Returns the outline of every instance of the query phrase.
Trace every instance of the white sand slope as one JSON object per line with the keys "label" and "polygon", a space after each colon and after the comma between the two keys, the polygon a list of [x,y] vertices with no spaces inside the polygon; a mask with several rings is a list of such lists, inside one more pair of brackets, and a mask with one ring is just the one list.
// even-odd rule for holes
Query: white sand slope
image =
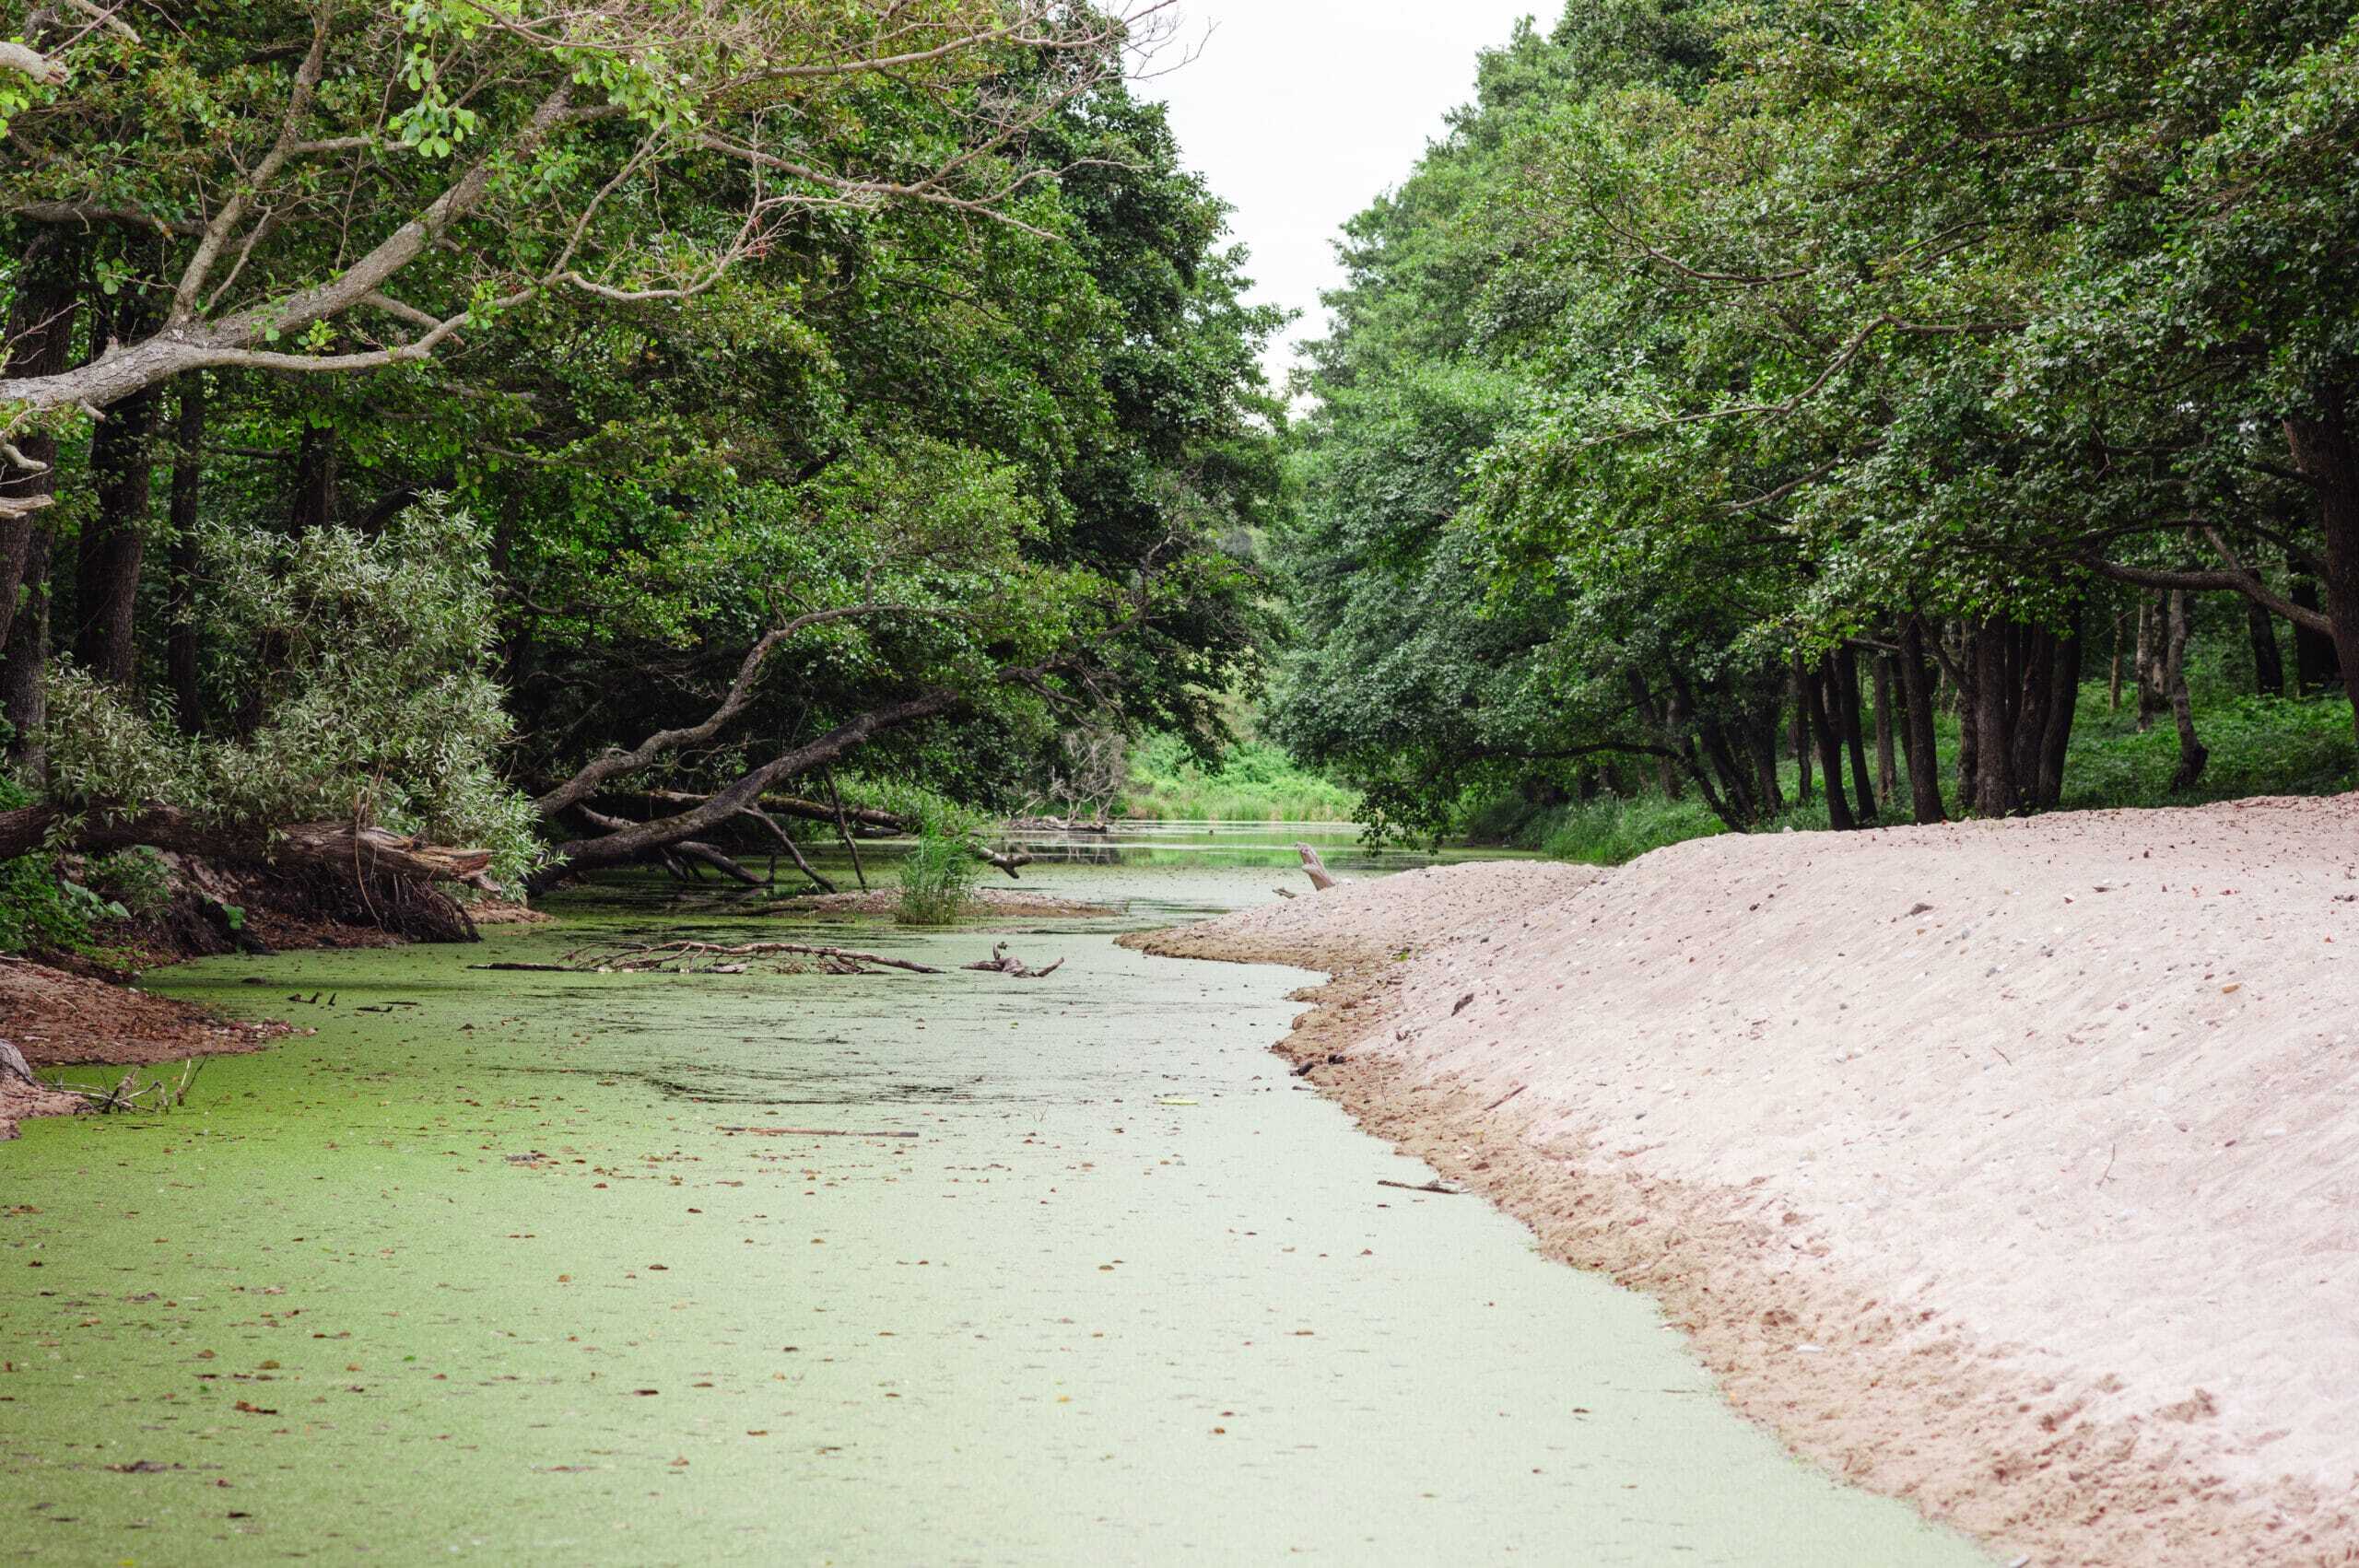
{"label": "white sand slope", "polygon": [[2341,1562],[2359,1476],[2359,796],[1888,831],[1709,839],[1660,852],[1603,878],[1569,868],[1482,864],[1355,885],[1173,934],[1167,950],[1356,966],[1360,989],[1315,1046],[1347,1055],[1329,1084],[1371,1121],[1532,1222],[1552,1251],[1654,1290],[1694,1334],[1737,1401],[1829,1465],[2045,1562]]}

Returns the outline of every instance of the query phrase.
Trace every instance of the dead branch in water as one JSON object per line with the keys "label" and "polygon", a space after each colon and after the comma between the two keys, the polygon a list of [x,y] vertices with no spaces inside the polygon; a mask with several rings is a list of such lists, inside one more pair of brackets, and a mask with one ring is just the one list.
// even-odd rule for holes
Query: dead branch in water
{"label": "dead branch in water", "polygon": [[57,1080],[42,1086],[79,1097],[99,1114],[138,1112],[167,1114],[182,1104],[203,1066],[204,1058],[187,1060],[176,1082],[160,1077],[141,1084],[137,1068],[129,1069],[111,1089],[102,1090],[88,1088]]}
{"label": "dead branch in water", "polygon": [[850,949],[788,942],[764,942],[734,945],[683,940],[651,943],[630,942],[596,944],[569,952],[552,964],[496,964],[472,966],[477,969],[555,973],[652,973],[744,974],[752,966],[737,960],[768,960],[805,957],[817,959],[824,974],[863,975],[874,965],[922,974],[940,974],[941,970],[917,963]]}
{"label": "dead branch in water", "polygon": [[1009,953],[1005,943],[994,943],[992,959],[962,965],[967,970],[1002,973],[1016,978],[1043,978],[1060,969],[1065,961],[1062,956],[1043,968],[1034,969]]}
{"label": "dead branch in water", "polygon": [[1409,1184],[1395,1180],[1379,1178],[1378,1186],[1416,1192],[1426,1192],[1445,1195],[1462,1195],[1463,1189],[1449,1187],[1438,1181],[1423,1184]]}
{"label": "dead branch in water", "polygon": [[1336,879],[1328,872],[1317,849],[1308,843],[1297,842],[1294,847],[1301,861],[1303,869],[1312,883],[1315,891],[1324,891],[1337,885]]}

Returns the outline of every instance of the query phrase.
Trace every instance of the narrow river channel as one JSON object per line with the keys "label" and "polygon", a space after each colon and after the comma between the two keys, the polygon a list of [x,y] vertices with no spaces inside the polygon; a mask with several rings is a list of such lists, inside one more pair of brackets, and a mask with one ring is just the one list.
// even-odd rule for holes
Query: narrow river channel
{"label": "narrow river channel", "polygon": [[[980,974],[663,977],[480,972],[470,964],[552,957],[594,927],[742,932],[752,919],[611,894],[560,900],[557,923],[493,932],[484,946],[217,960],[157,974],[155,989],[317,1028],[260,1055],[214,1059],[179,1115],[37,1121],[0,1158],[0,1557],[37,1562],[176,1564],[302,1559],[558,1563],[1015,1564],[1209,1562],[1931,1565],[1988,1562],[1972,1546],[1805,1468],[1734,1414],[1648,1300],[1539,1258],[1521,1228],[1473,1199],[1379,1187],[1429,1176],[1362,1132],[1268,1055],[1306,973],[1153,959],[1115,947],[1114,935],[1267,897],[1282,871],[1218,854],[1131,852],[1121,864],[1039,866],[1027,884],[1126,906],[1123,916],[928,935],[836,921],[826,938],[949,965],[985,955],[994,939],[1065,968],[1042,982]],[[792,939],[817,923],[769,915],[761,930]]]}

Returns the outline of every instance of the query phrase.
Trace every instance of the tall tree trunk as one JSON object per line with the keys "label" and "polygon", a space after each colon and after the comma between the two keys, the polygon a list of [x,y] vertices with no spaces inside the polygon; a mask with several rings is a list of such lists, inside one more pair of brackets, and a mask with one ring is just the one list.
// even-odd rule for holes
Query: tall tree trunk
{"label": "tall tree trunk", "polygon": [[1996,623],[1983,623],[1974,632],[1974,701],[1971,718],[1976,738],[1976,766],[1971,799],[1976,814],[1994,819],[2013,813],[2020,803],[2016,790],[2012,741],[2020,696],[2014,628]]}
{"label": "tall tree trunk", "polygon": [[2118,606],[2112,617],[2113,638],[2108,685],[2108,711],[2118,712],[2121,705],[2125,615]]}
{"label": "tall tree trunk", "polygon": [[[1942,665],[1955,688],[1954,706],[1960,738],[1956,760],[1956,793],[1964,811],[1974,811],[1979,764],[1979,731],[1975,718],[1978,707],[1974,681],[1976,663],[1976,636],[1971,623],[1961,621],[1955,624],[1956,648],[1953,658]],[[1946,628],[1941,635],[1946,639],[1949,634]]]}
{"label": "tall tree trunk", "polygon": [[2354,443],[2349,423],[2347,400],[2339,388],[2318,417],[2287,420],[2286,431],[2294,464],[2316,488],[2323,548],[2324,609],[2330,622],[2342,680],[2353,704],[2354,732],[2359,732],[2359,443]]}
{"label": "tall tree trunk", "polygon": [[[2341,674],[2334,640],[2325,634],[2299,625],[2294,627],[2295,695],[2309,696],[2341,684]],[[2294,575],[2287,596],[2296,606],[2320,612],[2323,607],[2317,582],[2306,575]]]}
{"label": "tall tree trunk", "polygon": [[180,377],[170,509],[170,533],[167,661],[177,721],[183,733],[194,736],[203,731],[202,692],[199,678],[199,644],[195,615],[195,589],[201,566],[196,533],[201,516],[202,446],[206,413],[205,372],[196,370]]}
{"label": "tall tree trunk", "polygon": [[2285,673],[2272,614],[2259,603],[2248,600],[2246,603],[2248,637],[2253,653],[2256,695],[2281,696],[2285,695]]}
{"label": "tall tree trunk", "polygon": [[2162,600],[2150,595],[2141,599],[2138,611],[2135,663],[2138,689],[2137,730],[2142,733],[2149,731],[2159,715],[2168,707],[2165,666],[2165,617]]}
{"label": "tall tree trunk", "polygon": [[[81,538],[77,572],[76,658],[83,667],[113,685],[131,685],[136,673],[136,607],[151,494],[159,389],[148,385],[110,406],[92,437],[90,461],[97,512]],[[152,331],[154,313],[138,296],[121,295],[107,326],[111,339],[135,342]]]}
{"label": "tall tree trunk", "polygon": [[1912,614],[1902,626],[1901,684],[1906,698],[1905,742],[1915,819],[1919,824],[1937,824],[1946,820],[1941,790],[1931,679],[1927,668],[1922,620]]}
{"label": "tall tree trunk", "polygon": [[1860,683],[1856,654],[1848,644],[1836,650],[1830,668],[1837,718],[1851,766],[1853,810],[1861,826],[1873,825],[1879,814],[1879,799],[1872,787],[1865,755]]}
{"label": "tall tree trunk", "polygon": [[1898,780],[1894,709],[1896,685],[1894,657],[1878,653],[1873,659],[1874,720],[1877,797],[1885,808],[1897,799]]}
{"label": "tall tree trunk", "polygon": [[1746,726],[1746,741],[1753,758],[1765,820],[1783,814],[1786,805],[1779,779],[1778,752],[1782,706],[1773,689],[1765,706]]}
{"label": "tall tree trunk", "polygon": [[1837,830],[1850,830],[1858,827],[1844,792],[1839,733],[1831,719],[1826,697],[1825,662],[1814,669],[1804,665],[1799,678],[1809,727],[1821,764],[1830,826]]}
{"label": "tall tree trunk", "polygon": [[2071,738],[2077,709],[2083,669],[2083,642],[2080,634],[2081,608],[2076,603],[2071,631],[2057,641],[2049,668],[2050,683],[2036,773],[2031,789],[2032,802],[2042,810],[2060,807]]}
{"label": "tall tree trunk", "polygon": [[1791,657],[1791,696],[1793,717],[1790,733],[1790,748],[1798,773],[1797,804],[1808,805],[1813,797],[1805,669],[1802,656],[1798,653]]}
{"label": "tall tree trunk", "polygon": [[2190,696],[2185,676],[2186,657],[2191,636],[2189,596],[2184,590],[2167,592],[2164,614],[2163,678],[2168,702],[2177,731],[2181,757],[2170,786],[2176,790],[2189,790],[2201,779],[2208,762],[2208,751],[2199,738],[2194,724]]}
{"label": "tall tree trunk", "polygon": [[[78,255],[66,251],[54,235],[43,234],[23,256],[6,327],[5,359],[0,377],[43,376],[60,373],[68,368],[81,300]],[[0,518],[0,643],[5,643],[27,586],[45,582],[51,532],[43,510]],[[55,497],[57,444],[53,436],[39,430],[24,432],[14,440],[24,457],[41,470],[29,473],[0,460],[0,497],[22,500]],[[32,565],[39,536],[41,567]]]}

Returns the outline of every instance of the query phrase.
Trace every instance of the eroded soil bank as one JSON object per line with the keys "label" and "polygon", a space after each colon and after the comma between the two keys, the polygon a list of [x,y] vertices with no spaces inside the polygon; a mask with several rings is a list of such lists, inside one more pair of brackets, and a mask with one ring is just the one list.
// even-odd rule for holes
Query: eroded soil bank
{"label": "eroded soil bank", "polygon": [[1649,1292],[1690,1335],[1736,1405],[1824,1466],[2036,1562],[2099,1564],[2343,1563],[2359,1546],[2351,1504],[2359,1443],[2359,796],[1879,832],[1714,839],[1664,850],[1608,876],[1570,868],[1473,865],[1415,872],[1144,939],[1162,954],[1323,968],[1337,976],[1285,1048],[1365,1124],[1529,1223],[1548,1254]]}

